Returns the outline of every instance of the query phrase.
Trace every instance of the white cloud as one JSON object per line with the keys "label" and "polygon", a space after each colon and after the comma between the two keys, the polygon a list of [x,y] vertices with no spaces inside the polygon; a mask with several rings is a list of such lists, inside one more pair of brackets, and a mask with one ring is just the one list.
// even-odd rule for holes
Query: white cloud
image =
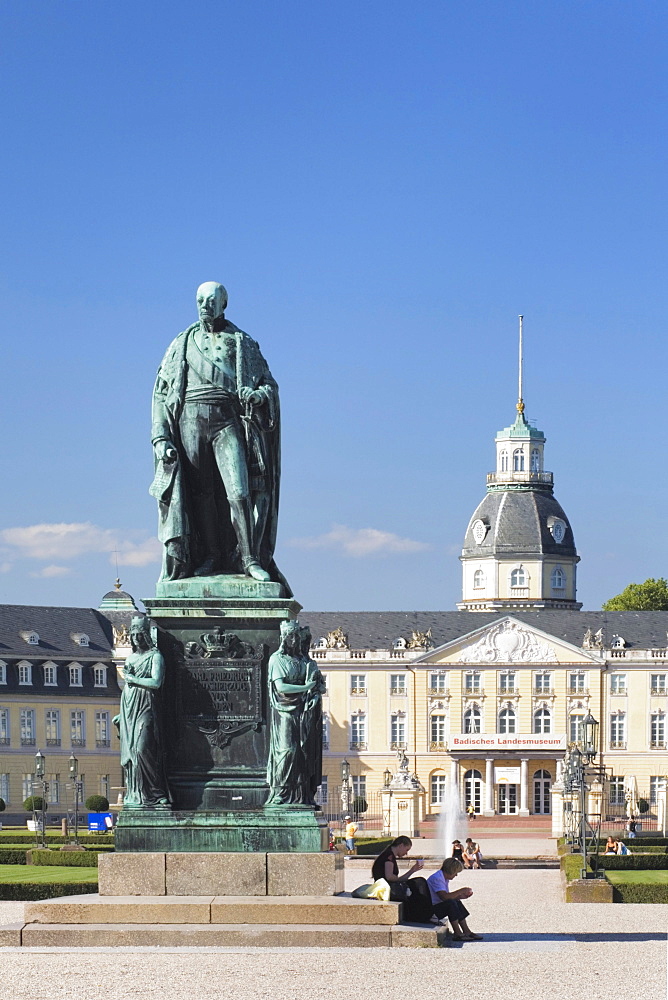
{"label": "white cloud", "polygon": [[[0,541],[14,550],[13,554],[18,557],[47,560],[68,560],[92,552],[110,554],[110,563],[115,563],[117,553],[118,565],[143,566],[160,560],[161,546],[157,539],[151,538],[137,542],[124,538],[120,531],[102,528],[89,522],[77,523],[45,523],[24,527],[7,528],[0,531]],[[44,572],[53,567],[46,566],[40,575],[58,575]]]}
{"label": "white cloud", "polygon": [[9,572],[12,568],[12,564],[9,562],[4,562],[0,564],[0,573],[5,573]]}
{"label": "white cloud", "polygon": [[39,570],[30,574],[32,577],[49,578],[62,576],[70,574],[72,572],[71,568],[58,565],[52,564],[46,566]]}
{"label": "white cloud", "polygon": [[343,525],[333,525],[330,531],[318,536],[292,539],[289,544],[296,547],[307,549],[318,549],[322,548],[339,549],[346,555],[353,557],[362,557],[372,555],[401,554],[423,551],[430,547],[425,543],[402,537],[394,533],[371,528],[353,529]]}

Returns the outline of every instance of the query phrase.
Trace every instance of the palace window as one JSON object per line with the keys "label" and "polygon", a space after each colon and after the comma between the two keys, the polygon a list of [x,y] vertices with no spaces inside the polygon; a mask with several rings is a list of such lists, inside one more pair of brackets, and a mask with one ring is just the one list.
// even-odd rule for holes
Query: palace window
{"label": "palace window", "polygon": [[503,694],[504,693],[510,694],[515,692],[515,684],[516,676],[514,672],[503,672],[499,674],[499,692]]}
{"label": "palace window", "polygon": [[24,800],[33,794],[33,774],[22,774],[22,800]]}
{"label": "palace window", "polygon": [[480,674],[477,672],[466,672],[464,680],[465,682],[465,691],[468,693],[476,693],[480,692]]}
{"label": "palace window", "polygon": [[511,588],[522,588],[527,586],[527,579],[526,572],[522,566],[511,571],[510,578],[510,584]]}
{"label": "palace window", "polygon": [[7,684],[7,666],[4,661],[0,661],[0,684]]}
{"label": "palace window", "polygon": [[366,675],[359,675],[352,674],[350,680],[350,691],[351,695],[366,695],[367,691],[366,680]]}
{"label": "palace window", "polygon": [[565,574],[561,567],[557,567],[552,571],[551,578],[551,587],[555,590],[565,590],[566,580]]}
{"label": "palace window", "polygon": [[438,748],[445,745],[446,723],[446,716],[443,714],[435,714],[431,716],[430,722],[431,744]]}
{"label": "palace window", "polygon": [[35,738],[35,711],[32,709],[20,709],[20,737],[22,746],[34,746],[36,741]]}
{"label": "palace window", "polygon": [[624,778],[621,776],[611,776],[609,780],[609,801],[610,805],[623,805],[625,802],[625,793]]}
{"label": "palace window", "polygon": [[110,715],[108,711],[96,711],[95,716],[95,721],[96,733],[95,735],[97,748],[105,748],[110,746]]}
{"label": "palace window", "polygon": [[391,749],[406,749],[406,716],[404,712],[396,712],[391,715],[390,724],[390,729]]}
{"label": "palace window", "polygon": [[569,738],[570,742],[581,742],[583,738],[583,726],[584,712],[575,712],[570,714],[569,719]]}
{"label": "palace window", "polygon": [[659,799],[659,791],[665,787],[666,778],[662,775],[650,776],[650,802],[652,805],[656,805]]}
{"label": "palace window", "polygon": [[98,664],[93,667],[94,679],[94,686],[99,688],[107,686],[107,668],[102,665]]}
{"label": "palace window", "polygon": [[534,689],[536,694],[547,694],[551,693],[552,685],[552,677],[551,673],[544,672],[535,674],[534,679]]}
{"label": "palace window", "polygon": [[443,695],[447,694],[448,687],[447,686],[448,681],[447,674],[442,672],[432,672],[430,675],[429,686],[430,684],[430,693],[436,695]]}
{"label": "palace window", "polygon": [[81,747],[85,746],[85,714],[83,710],[74,710],[70,712],[70,721],[71,743],[72,747]]}
{"label": "palace window", "polygon": [[481,569],[477,569],[474,574],[473,581],[473,585],[474,589],[484,589],[485,585],[485,574]]}
{"label": "palace window", "polygon": [[322,716],[322,746],[323,750],[328,750],[330,742],[330,722],[329,713],[323,711]]}
{"label": "palace window", "polygon": [[57,668],[55,664],[51,662],[44,664],[43,668],[44,678],[44,686],[57,686]]}
{"label": "palace window", "polygon": [[366,749],[366,714],[361,712],[352,714],[350,722],[350,749],[362,750]]}
{"label": "palace window", "polygon": [[666,747],[665,724],[665,715],[663,712],[653,713],[650,717],[650,745],[652,749],[663,749]]}
{"label": "palace window", "polygon": [[406,695],[406,678],[405,674],[390,674],[390,695]]}
{"label": "palace window", "polygon": [[540,471],[540,453],[539,449],[535,448],[531,450],[531,471],[536,472]]}
{"label": "palace window", "polygon": [[60,775],[57,773],[48,775],[48,802],[53,805],[58,805],[60,802]]}
{"label": "palace window", "polygon": [[627,678],[626,674],[616,673],[610,675],[610,691],[612,695],[625,695],[627,692]]}
{"label": "palace window", "polygon": [[60,714],[59,710],[47,710],[45,718],[46,743],[47,747],[51,746],[55,747],[60,746],[61,742],[60,723]]}
{"label": "palace window", "polygon": [[508,472],[508,452],[504,450],[500,452],[500,472]]}
{"label": "palace window", "polygon": [[505,733],[512,734],[516,732],[516,715],[514,710],[510,708],[505,708],[499,714],[499,733]]}
{"label": "palace window", "polygon": [[111,790],[110,785],[110,778],[108,774],[99,776],[99,793],[106,798],[109,799]]}
{"label": "palace window", "polygon": [[32,668],[31,664],[23,661],[18,664],[18,673],[19,685],[32,685]]}
{"label": "palace window", "polygon": [[326,807],[328,799],[328,777],[324,774],[321,779],[321,783],[315,795],[315,802],[322,807]]}
{"label": "palace window", "polygon": [[513,471],[520,472],[524,471],[524,453],[522,449],[516,449],[513,453]]}
{"label": "palace window", "polygon": [[0,708],[0,745],[5,746],[10,745],[10,722],[9,709],[5,708]]}
{"label": "palace window", "polygon": [[569,679],[569,692],[572,694],[585,694],[585,687],[586,675],[582,671],[577,673],[571,673]]}
{"label": "palace window", "polygon": [[543,733],[547,734],[551,732],[551,714],[549,710],[545,708],[543,708],[536,711],[533,718],[534,724],[533,731],[537,734]]}
{"label": "palace window", "polygon": [[445,802],[446,794],[446,774],[432,774],[431,779],[431,801],[432,805],[440,805]]}
{"label": "palace window", "polygon": [[2,773],[0,776],[0,797],[4,800],[5,804],[8,804],[10,800],[10,777],[9,773]]}
{"label": "palace window", "polygon": [[666,694],[666,674],[651,674],[651,691],[652,695],[657,695],[662,696]]}
{"label": "palace window", "polygon": [[468,734],[481,733],[481,714],[478,708],[473,707],[467,710],[464,714],[464,733]]}
{"label": "palace window", "polygon": [[610,717],[610,749],[625,749],[625,726],[626,720],[624,712],[615,712]]}
{"label": "palace window", "polygon": [[70,686],[81,687],[82,685],[82,667],[78,664],[71,664],[69,667],[69,682]]}

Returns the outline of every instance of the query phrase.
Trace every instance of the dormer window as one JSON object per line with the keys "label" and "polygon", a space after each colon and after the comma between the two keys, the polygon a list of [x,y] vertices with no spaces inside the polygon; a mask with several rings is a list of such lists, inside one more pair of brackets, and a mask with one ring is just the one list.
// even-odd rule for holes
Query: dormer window
{"label": "dormer window", "polygon": [[619,635],[614,635],[611,646],[612,649],[624,649],[626,645],[625,639]]}
{"label": "dormer window", "polygon": [[32,685],[32,664],[23,661],[18,664],[18,679],[19,685]]}
{"label": "dormer window", "polygon": [[19,633],[22,639],[27,643],[33,645],[39,645],[39,635],[36,631],[24,630]]}
{"label": "dormer window", "polygon": [[83,647],[88,647],[90,642],[89,637],[86,633],[71,633],[71,638],[78,646]]}
{"label": "dormer window", "polygon": [[43,665],[44,679],[44,686],[57,686],[57,667],[53,662],[49,662]]}
{"label": "dormer window", "polygon": [[7,666],[4,661],[0,661],[0,684],[7,684]]}
{"label": "dormer window", "polygon": [[69,681],[70,687],[82,687],[82,666],[78,664],[70,664],[69,669]]}
{"label": "dormer window", "polygon": [[393,649],[406,649],[407,645],[407,640],[403,637],[399,637],[393,641]]}
{"label": "dormer window", "polygon": [[107,668],[101,664],[96,664],[93,669],[94,677],[94,687],[107,687]]}

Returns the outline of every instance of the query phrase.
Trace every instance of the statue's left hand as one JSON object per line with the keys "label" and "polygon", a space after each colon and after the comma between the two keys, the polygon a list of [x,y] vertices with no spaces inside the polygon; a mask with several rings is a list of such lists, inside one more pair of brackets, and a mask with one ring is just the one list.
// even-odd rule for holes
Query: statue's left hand
{"label": "statue's left hand", "polygon": [[263,393],[245,386],[240,389],[239,393],[240,399],[244,402],[249,402],[254,405],[259,405],[263,403],[265,399],[265,397]]}

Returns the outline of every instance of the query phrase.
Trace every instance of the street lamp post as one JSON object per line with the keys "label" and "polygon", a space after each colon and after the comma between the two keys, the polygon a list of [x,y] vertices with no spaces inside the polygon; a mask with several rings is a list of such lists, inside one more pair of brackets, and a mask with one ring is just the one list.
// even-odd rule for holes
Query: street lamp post
{"label": "street lamp post", "polygon": [[347,759],[344,758],[341,763],[341,798],[342,818],[348,814],[350,807],[350,765]]}
{"label": "street lamp post", "polygon": [[46,759],[44,754],[39,749],[35,757],[35,776],[41,787],[41,807],[39,811],[42,814],[39,823],[36,819],[37,811],[34,807],[34,791],[33,794],[33,816],[36,828],[36,835],[38,831],[37,827],[41,825],[41,844],[43,848],[47,847],[45,830],[46,824],[46,799],[48,787],[45,777],[45,769]]}
{"label": "street lamp post", "polygon": [[74,843],[78,845],[78,818],[79,806],[80,784],[78,773],[78,759],[72,754],[69,759],[69,774],[74,786],[75,821],[75,826]]}
{"label": "street lamp post", "polygon": [[[587,815],[587,796],[589,789],[586,778],[591,777],[601,786],[605,776],[605,769],[601,767],[596,768],[591,775],[587,775],[587,767],[591,768],[597,755],[599,723],[589,712],[582,722],[582,749],[577,745],[571,746],[565,763],[564,780],[565,791],[579,796],[579,813],[577,829],[572,828],[573,837],[577,840],[577,849],[584,861],[580,876],[585,880],[588,876],[586,859],[588,835],[592,845],[598,850],[601,817],[599,813],[595,832],[588,820]],[[594,872],[594,877],[598,877],[598,872]]]}

